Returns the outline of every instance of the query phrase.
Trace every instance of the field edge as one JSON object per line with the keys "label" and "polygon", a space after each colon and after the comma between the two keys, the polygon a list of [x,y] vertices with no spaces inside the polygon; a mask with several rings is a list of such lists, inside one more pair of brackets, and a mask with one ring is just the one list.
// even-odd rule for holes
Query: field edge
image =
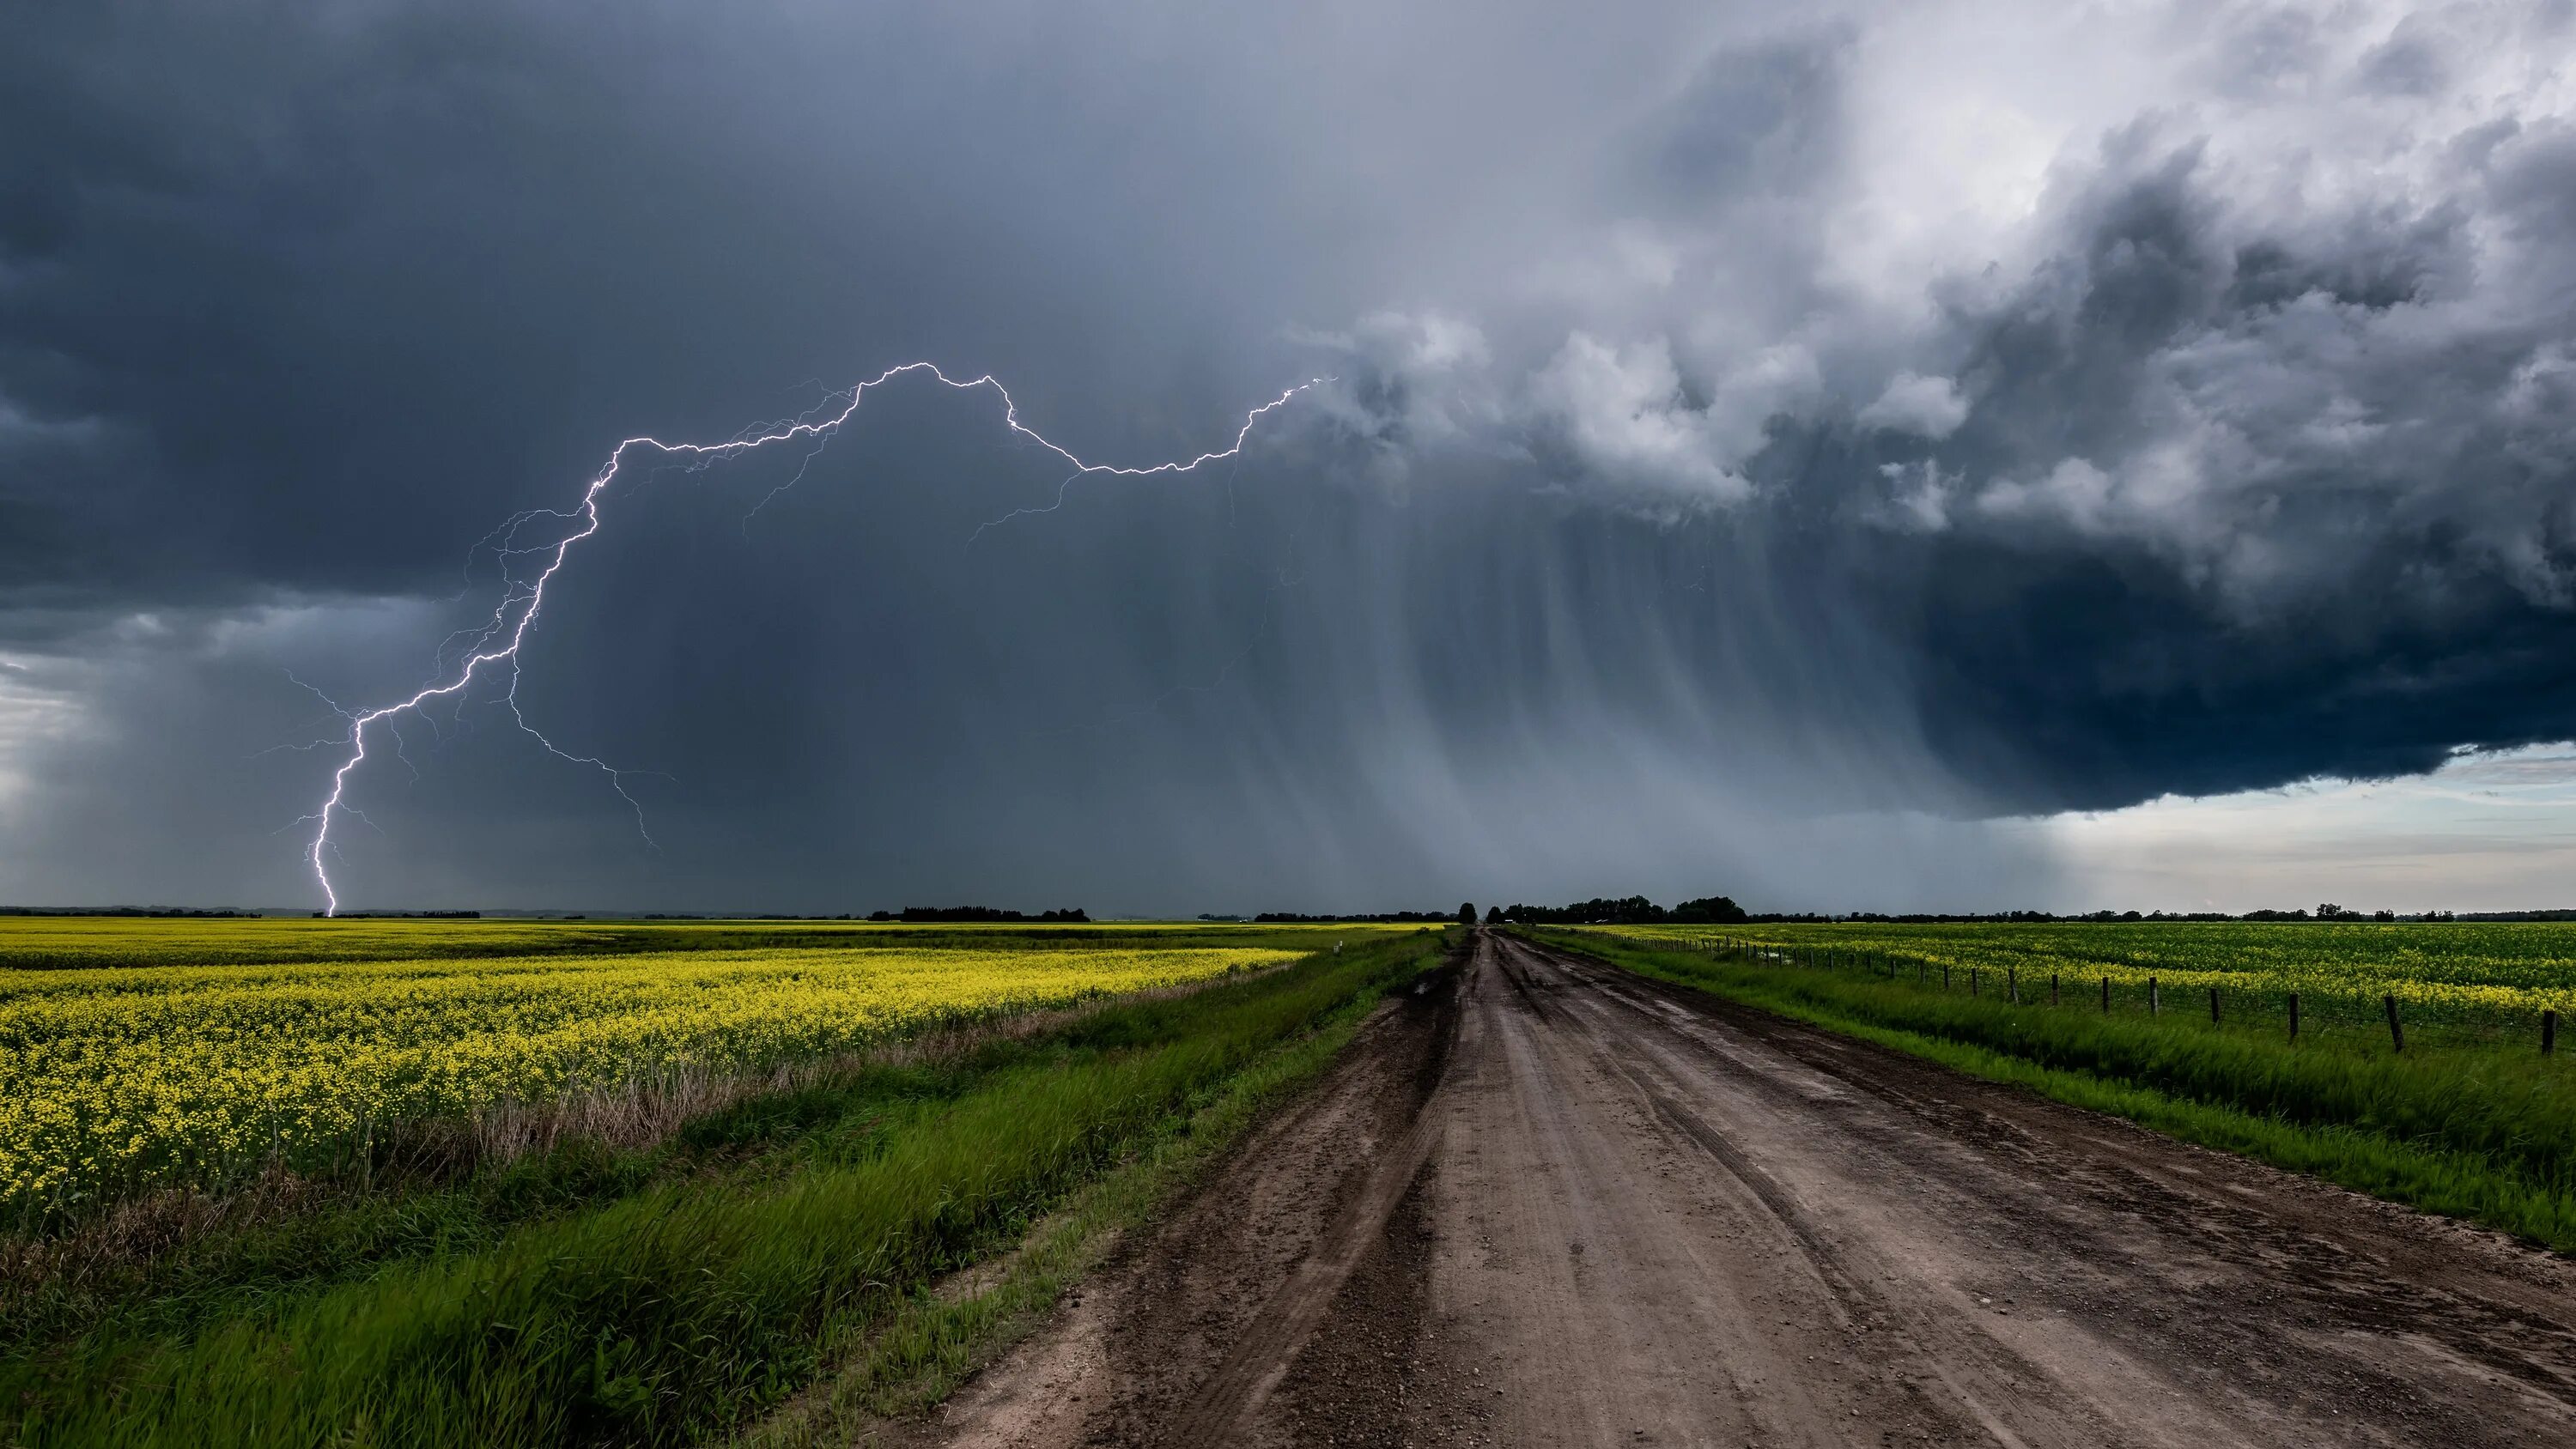
{"label": "field edge", "polygon": [[2395,1140],[2351,1128],[2294,1123],[2121,1080],[2046,1065],[1988,1047],[1861,1020],[1796,994],[1741,986],[1655,960],[1658,956],[1694,957],[1685,950],[1655,951],[1578,932],[1532,930],[1521,933],[1545,945],[1594,959],[1618,969],[1931,1061],[1968,1075],[2022,1089],[2069,1106],[2111,1116],[2195,1145],[2243,1156],[2408,1208],[2475,1225],[2561,1255],[2576,1256],[2576,1212],[2566,1198],[2497,1169],[2481,1156]]}
{"label": "field edge", "polygon": [[1333,1065],[1388,996],[1447,959],[1453,943],[1444,931],[1435,949],[1415,958],[1401,973],[1339,1008],[1310,1032],[1277,1046],[1220,1085],[1211,1100],[1188,1117],[1164,1125],[1147,1145],[1080,1189],[1011,1247],[918,1292],[897,1316],[871,1336],[847,1364],[778,1412],[728,1441],[736,1449],[816,1449],[823,1445],[877,1446],[904,1421],[928,1413],[1049,1321],[1066,1296],[1111,1259],[1121,1243],[1168,1214],[1269,1114],[1289,1104]]}

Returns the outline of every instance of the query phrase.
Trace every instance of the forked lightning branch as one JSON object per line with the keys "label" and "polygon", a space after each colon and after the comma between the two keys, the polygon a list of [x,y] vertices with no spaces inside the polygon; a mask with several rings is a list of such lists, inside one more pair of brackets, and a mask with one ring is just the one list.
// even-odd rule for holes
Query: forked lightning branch
{"label": "forked lightning branch", "polygon": [[[1189,473],[1205,465],[1239,457],[1261,418],[1332,378],[1313,378],[1248,411],[1230,446],[1188,458],[1144,466],[1119,466],[1089,462],[1021,422],[1008,390],[989,374],[959,381],[927,361],[896,366],[847,390],[846,403],[818,418],[813,416],[718,443],[667,442],[647,435],[621,441],[586,488],[577,508],[569,511],[537,510],[519,513],[495,531],[504,558],[523,553],[544,561],[532,577],[508,583],[491,621],[470,633],[470,643],[450,676],[394,703],[349,712],[348,753],[332,774],[329,793],[316,811],[299,819],[316,825],[306,853],[324,897],[326,914],[337,915],[338,899],[327,866],[336,819],[355,810],[347,801],[351,777],[368,758],[369,729],[440,699],[460,697],[486,673],[507,670],[507,699],[515,723],[556,756],[603,770],[624,797],[620,772],[599,759],[564,751],[527,721],[517,705],[521,651],[539,615],[548,589],[577,545],[600,531],[602,498],[627,469],[630,455],[638,452],[690,464],[715,461],[802,439],[820,442],[854,416],[869,391],[910,373],[925,373],[953,390],[989,389],[1000,399],[1005,430],[1059,457],[1073,470],[1066,481],[1085,476],[1141,477]],[[517,530],[537,517],[552,517],[577,525],[552,544],[523,550],[514,547]]]}

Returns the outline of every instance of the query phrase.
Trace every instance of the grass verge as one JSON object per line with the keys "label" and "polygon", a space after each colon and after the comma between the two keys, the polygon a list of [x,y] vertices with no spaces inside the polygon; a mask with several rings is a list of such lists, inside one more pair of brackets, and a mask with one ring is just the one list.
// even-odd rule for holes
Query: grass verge
{"label": "grass verge", "polygon": [[1036,1327],[1062,1295],[1105,1257],[1119,1234],[1140,1227],[1243,1135],[1266,1105],[1314,1079],[1339,1055],[1375,1003],[1376,993],[1364,993],[1338,1008],[1309,1034],[1284,1043],[1223,1083],[1190,1118],[1172,1121],[1108,1174],[1079,1190],[997,1265],[999,1271],[969,1292],[948,1296],[926,1286],[853,1350],[822,1384],[740,1439],[741,1449],[798,1449],[850,1442],[872,1422],[919,1411],[944,1399],[977,1370]]}
{"label": "grass verge", "polygon": [[2422,1209],[2488,1225],[2562,1252],[2576,1251],[2576,1089],[2563,1066],[2499,1045],[2466,1045],[2398,1054],[2353,1043],[2292,1042],[2253,1031],[2205,1025],[2178,1013],[2161,1019],[2103,1016],[2073,1004],[2053,1007],[1935,991],[1861,974],[1748,965],[1689,950],[1657,949],[1597,933],[1540,930],[1533,937],[1649,977],[1691,987],[2086,1108],[2121,1116],[2183,1139],[2246,1155]]}
{"label": "grass verge", "polygon": [[[867,1346],[826,1399],[855,1405],[956,1358],[1013,1300],[937,1310],[922,1295],[928,1282],[1009,1244],[1111,1167],[1180,1141],[1232,1091],[1256,1090],[1264,1072],[1294,1072],[1300,1044],[1317,1044],[1436,951],[1435,934],[1383,941],[1181,997],[1111,1005],[912,1096],[829,1086],[737,1107],[691,1130],[697,1151],[756,1144],[720,1170],[616,1182],[612,1198],[499,1224],[455,1247],[403,1252],[355,1279],[311,1285],[228,1279],[217,1298],[180,1294],[185,1309],[100,1321],[69,1338],[0,1359],[0,1399],[23,1445],[299,1444],[504,1445],[689,1442],[751,1420]],[[1081,1262],[1076,1241],[1050,1253],[1043,1239],[1005,1281],[1027,1302]],[[1094,1213],[1127,1211],[1105,1191]]]}

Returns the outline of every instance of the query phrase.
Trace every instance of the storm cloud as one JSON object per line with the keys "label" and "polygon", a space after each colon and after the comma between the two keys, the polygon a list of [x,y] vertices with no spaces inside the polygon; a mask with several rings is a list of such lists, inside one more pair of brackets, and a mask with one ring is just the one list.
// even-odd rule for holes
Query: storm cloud
{"label": "storm cloud", "polygon": [[403,721],[403,757],[370,760],[341,867],[360,903],[839,910],[949,896],[1137,910],[1302,908],[1721,889],[1804,906],[2014,905],[2049,897],[2059,863],[1996,818],[2436,767],[2461,745],[2508,747],[2574,735],[2576,161],[2571,6],[1856,5],[1786,24],[1775,7],[1159,7],[427,6],[22,6],[0,21],[0,897],[291,904],[313,893],[295,850],[343,723],[324,702],[397,699],[434,675],[440,640],[494,606],[508,562],[475,542],[521,509],[566,507],[621,437],[723,438],[915,357],[1007,381],[1026,421],[1088,457],[1143,463],[1225,444],[1245,407],[1329,374],[1225,466],[1158,480],[1079,478],[999,434],[991,397],[897,382],[824,446],[622,482],[531,641],[519,702],[552,740],[622,767],[650,838],[601,772],[546,754],[490,690]]}

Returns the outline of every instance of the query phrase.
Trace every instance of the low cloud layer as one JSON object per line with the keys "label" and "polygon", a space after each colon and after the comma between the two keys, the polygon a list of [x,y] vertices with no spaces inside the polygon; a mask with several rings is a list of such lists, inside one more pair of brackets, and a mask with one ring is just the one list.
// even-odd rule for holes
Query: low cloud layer
{"label": "low cloud layer", "polygon": [[1221,444],[1244,406],[1330,373],[1226,468],[1146,483],[1077,479],[998,439],[986,400],[896,389],[820,452],[638,479],[550,608],[523,692],[548,731],[635,769],[658,853],[601,778],[539,751],[484,700],[406,728],[415,760],[371,766],[346,867],[368,901],[832,909],[1017,892],[1139,910],[1720,888],[1820,906],[2025,904],[2063,885],[2064,852],[1995,818],[2436,767],[2454,747],[2566,738],[2576,386],[2576,11],[2563,4],[2341,7],[1857,5],[1785,25],[1776,9],[1328,7],[1252,16],[1009,5],[839,18],[771,8],[276,6],[252,20],[135,4],[0,19],[0,816],[14,842],[0,895],[36,899],[298,900],[295,817],[310,808],[334,717],[305,686],[363,703],[426,679],[439,638],[496,601],[502,562],[470,545],[519,509],[563,507],[621,436],[723,437],[912,357],[1006,378],[1028,419],[1087,455],[1142,462]]}

